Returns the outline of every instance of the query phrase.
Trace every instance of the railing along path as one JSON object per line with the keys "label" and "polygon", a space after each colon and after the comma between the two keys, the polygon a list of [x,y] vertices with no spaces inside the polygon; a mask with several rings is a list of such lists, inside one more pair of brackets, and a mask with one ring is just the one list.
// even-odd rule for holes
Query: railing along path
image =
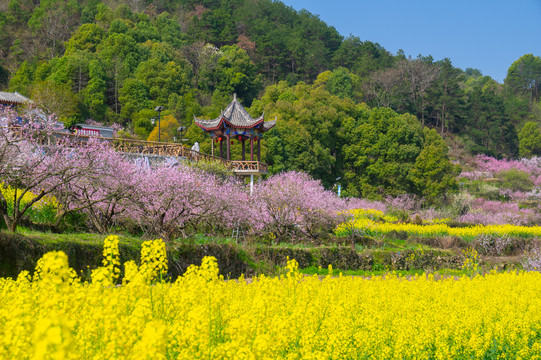
{"label": "railing along path", "polygon": [[[75,141],[85,141],[91,138],[96,138],[101,141],[106,141],[110,142],[115,150],[119,152],[146,155],[168,156],[177,157],[182,157],[194,162],[203,161],[211,161],[220,162],[239,175],[245,174],[264,173],[268,173],[268,165],[258,161],[247,161],[243,160],[237,161],[232,161],[193,150],[180,144],[127,139],[117,138],[108,138],[73,134],[61,132],[53,132],[53,137],[57,139],[66,138]],[[45,143],[51,143],[51,138],[41,140]],[[19,132],[23,131],[18,127],[14,127],[13,130]]]}

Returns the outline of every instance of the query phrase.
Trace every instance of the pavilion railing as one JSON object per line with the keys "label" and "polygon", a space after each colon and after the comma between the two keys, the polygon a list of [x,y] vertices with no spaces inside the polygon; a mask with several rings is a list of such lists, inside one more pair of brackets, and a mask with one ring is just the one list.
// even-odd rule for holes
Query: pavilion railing
{"label": "pavilion railing", "polygon": [[236,171],[240,173],[241,172],[264,172],[264,173],[268,172],[268,165],[264,163],[262,163],[258,161],[231,161],[232,168]]}

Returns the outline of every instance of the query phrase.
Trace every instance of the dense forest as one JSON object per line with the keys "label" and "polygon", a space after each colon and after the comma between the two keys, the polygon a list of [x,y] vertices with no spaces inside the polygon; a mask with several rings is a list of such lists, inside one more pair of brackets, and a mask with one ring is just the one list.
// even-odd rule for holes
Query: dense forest
{"label": "dense forest", "polygon": [[[430,56],[406,57],[402,51],[393,55],[378,44],[352,36],[345,37],[306,10],[297,11],[279,1],[265,0],[10,0],[0,3],[0,90],[15,91],[29,97],[48,114],[54,114],[67,124],[92,120],[104,124],[119,124],[124,128],[121,135],[150,140],[158,137],[151,120],[155,115],[154,106],[163,105],[162,139],[173,141],[179,124],[187,127],[187,143],[201,142],[203,151],[210,149],[210,141],[193,123],[193,116],[215,118],[235,94],[255,117],[264,112],[267,119],[278,117],[278,124],[263,140],[263,158],[275,173],[284,170],[305,170],[330,188],[340,176],[348,194],[369,196],[387,193],[413,192],[430,198],[455,185],[447,178],[458,171],[447,159],[447,146],[455,159],[481,153],[497,157],[517,157],[541,155],[541,109],[540,104],[541,58],[527,53],[510,65],[505,82],[501,84],[475,69],[457,69],[449,59],[435,60]],[[438,186],[425,185],[429,172]],[[442,159],[442,163],[430,164],[432,158]]]}

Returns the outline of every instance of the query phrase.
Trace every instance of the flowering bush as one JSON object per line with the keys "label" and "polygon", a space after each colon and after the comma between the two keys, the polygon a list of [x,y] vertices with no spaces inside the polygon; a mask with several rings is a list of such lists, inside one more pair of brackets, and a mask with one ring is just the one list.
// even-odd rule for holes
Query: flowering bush
{"label": "flowering bush", "polygon": [[503,159],[499,160],[495,158],[489,156],[483,155],[476,155],[475,162],[479,170],[482,171],[494,173],[498,173],[504,171],[515,170],[519,170],[527,172],[534,169],[530,166],[527,166],[525,162],[518,160],[513,160]]}
{"label": "flowering bush", "polygon": [[541,272],[541,249],[540,247],[536,247],[524,258],[523,263],[523,268],[528,271],[534,271]]}
{"label": "flowering bush", "polygon": [[78,166],[87,170],[82,176],[61,184],[54,189],[53,193],[61,205],[56,220],[57,225],[67,213],[79,212],[86,215],[87,225],[91,230],[104,234],[109,232],[110,228],[117,223],[121,214],[125,212],[126,201],[132,196],[137,184],[136,173],[138,169],[137,164],[126,159],[123,154],[115,151],[108,143],[99,141],[95,139],[91,139],[83,143],[78,144],[73,152],[77,155]]}
{"label": "flowering bush", "polygon": [[140,270],[147,282],[152,282],[157,280],[164,281],[168,268],[165,244],[162,239],[155,239],[157,240],[144,242],[141,251],[141,265]]}
{"label": "flowering bush", "polygon": [[417,196],[409,194],[402,194],[395,197],[387,197],[385,200],[388,206],[397,210],[404,210],[409,211],[418,210],[421,204],[421,200]]}
{"label": "flowering bush", "polygon": [[507,224],[518,225],[529,225],[538,221],[538,215],[533,209],[521,208],[517,202],[510,202],[490,201],[480,198],[472,200],[469,212],[458,217],[457,221],[465,223],[488,225],[503,225]]}
{"label": "flowering bush", "polygon": [[513,240],[510,236],[506,235],[499,235],[481,234],[475,239],[476,247],[482,254],[487,255],[498,256],[507,255],[511,249],[513,245]]}
{"label": "flowering bush", "polygon": [[470,247],[462,251],[464,257],[464,261],[462,265],[462,270],[467,274],[471,276],[477,274],[479,270],[479,258],[478,253],[474,248]]}
{"label": "flowering bush", "polygon": [[335,193],[324,190],[320,182],[311,178],[307,174],[296,172],[288,172],[273,176],[255,187],[252,199],[257,216],[257,220],[264,225],[263,231],[272,233],[279,242],[288,237],[293,237],[297,236],[314,238],[331,231],[340,221],[342,217],[339,213],[345,206],[344,202],[337,197]]}
{"label": "flowering bush", "polygon": [[103,260],[103,266],[108,270],[111,277],[111,282],[114,283],[119,278],[121,270],[120,269],[120,261],[119,257],[120,255],[118,245],[119,240],[117,236],[112,235],[107,237],[104,241]]}
{"label": "flowering bush", "polygon": [[[537,186],[541,184],[541,157],[524,158],[519,160],[513,160],[503,159],[499,160],[485,155],[477,155],[474,162],[475,170],[462,172],[460,177],[472,180],[477,180],[494,177],[498,174],[502,174],[508,177],[506,174],[513,174],[527,173],[530,181],[533,185]],[[529,188],[531,184],[527,183],[525,187]],[[524,183],[523,179],[520,183]]]}

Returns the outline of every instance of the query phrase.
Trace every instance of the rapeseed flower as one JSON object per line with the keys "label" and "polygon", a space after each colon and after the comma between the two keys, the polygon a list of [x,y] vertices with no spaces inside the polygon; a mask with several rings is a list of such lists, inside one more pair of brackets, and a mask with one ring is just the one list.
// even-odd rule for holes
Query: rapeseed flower
{"label": "rapeseed flower", "polygon": [[[348,236],[353,232],[362,233],[369,236],[377,236],[384,235],[391,232],[406,232],[411,235],[432,237],[445,236],[456,236],[468,239],[472,239],[480,235],[516,236],[523,237],[541,237],[541,226],[522,226],[506,224],[502,225],[478,225],[466,227],[450,227],[443,221],[439,221],[422,225],[418,224],[394,222],[386,222],[384,217],[379,215],[380,211],[372,211],[368,212],[355,210],[351,211],[353,216],[349,221],[339,224],[335,230],[335,234],[339,236]],[[378,217],[374,219],[374,213],[378,213]]]}
{"label": "rapeseed flower", "polygon": [[[215,258],[205,257],[200,265],[193,265],[173,283],[160,281],[149,283],[146,277],[149,269],[166,272],[164,246],[158,241],[146,246],[145,262],[139,266],[133,262],[127,263],[122,286],[104,286],[100,279],[96,284],[74,281],[65,256],[61,253],[46,254],[39,264],[33,277],[23,271],[16,280],[0,278],[0,359],[327,359],[435,359],[538,358],[541,353],[541,272],[515,272],[436,279],[431,274],[407,278],[391,274],[369,278],[334,276],[302,276],[295,260],[289,260],[283,276],[277,277],[258,276],[249,282],[244,280],[223,280]],[[475,259],[473,251],[466,258]]]}

